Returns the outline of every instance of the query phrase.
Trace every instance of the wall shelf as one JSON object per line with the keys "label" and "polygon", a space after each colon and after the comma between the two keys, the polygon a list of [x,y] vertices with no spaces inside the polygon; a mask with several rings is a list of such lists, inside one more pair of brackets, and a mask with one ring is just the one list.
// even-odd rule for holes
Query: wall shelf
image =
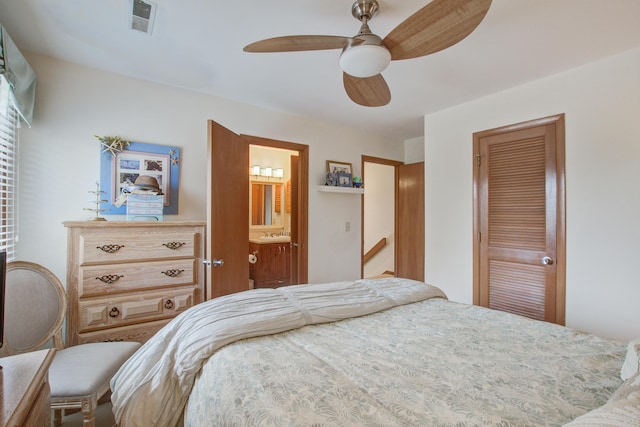
{"label": "wall shelf", "polygon": [[346,187],[321,185],[317,186],[317,191],[326,192],[341,193],[350,194],[364,194],[364,188]]}

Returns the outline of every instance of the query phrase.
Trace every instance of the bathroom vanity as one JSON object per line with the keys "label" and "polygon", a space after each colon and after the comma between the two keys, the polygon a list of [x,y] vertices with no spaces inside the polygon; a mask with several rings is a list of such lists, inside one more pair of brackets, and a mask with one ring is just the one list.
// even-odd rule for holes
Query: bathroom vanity
{"label": "bathroom vanity", "polygon": [[290,236],[277,236],[265,238],[250,239],[249,244],[249,253],[255,255],[257,259],[255,263],[250,264],[250,277],[254,282],[254,288],[274,288],[282,286],[286,286],[290,284],[291,250]]}

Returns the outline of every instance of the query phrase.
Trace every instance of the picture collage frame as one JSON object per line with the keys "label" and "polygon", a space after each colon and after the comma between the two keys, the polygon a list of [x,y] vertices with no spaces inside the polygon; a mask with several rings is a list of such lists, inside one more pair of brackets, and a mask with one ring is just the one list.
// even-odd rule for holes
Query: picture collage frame
{"label": "picture collage frame", "polygon": [[331,160],[326,160],[327,174],[325,182],[325,185],[344,187],[353,187],[352,170],[352,164],[349,163]]}

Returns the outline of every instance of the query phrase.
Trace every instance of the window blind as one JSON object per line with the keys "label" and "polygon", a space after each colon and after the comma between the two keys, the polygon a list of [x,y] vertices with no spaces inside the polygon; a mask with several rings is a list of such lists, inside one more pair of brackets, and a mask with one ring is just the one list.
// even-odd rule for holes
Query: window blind
{"label": "window blind", "polygon": [[[17,191],[17,138],[19,123],[19,118],[18,113],[14,106],[10,104],[4,108],[0,108],[0,251],[6,251],[8,261],[15,259],[15,252],[17,236],[17,205],[16,201]],[[0,78],[0,86],[6,84],[5,80]],[[0,91],[4,88],[0,87]]]}

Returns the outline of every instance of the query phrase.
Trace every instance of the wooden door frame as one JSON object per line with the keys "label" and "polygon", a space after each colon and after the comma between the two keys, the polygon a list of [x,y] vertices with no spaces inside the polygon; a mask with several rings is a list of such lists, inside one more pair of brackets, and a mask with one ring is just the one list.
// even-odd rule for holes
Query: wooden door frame
{"label": "wooden door frame", "polygon": [[276,148],[298,152],[300,167],[300,181],[298,203],[298,274],[297,283],[301,284],[308,283],[308,221],[309,165],[309,146],[302,144],[260,137],[241,134],[240,136],[246,140],[250,146],[252,145]]}
{"label": "wooden door frame", "polygon": [[556,150],[556,180],[557,184],[556,205],[556,317],[556,323],[565,325],[566,295],[566,213],[565,162],[565,125],[564,114],[555,115],[478,132],[473,134],[473,232],[472,236],[473,244],[473,305],[479,305],[480,301],[480,242],[478,237],[480,230],[480,167],[478,167],[476,153],[479,153],[480,141],[484,137],[517,131],[540,126],[555,124]]}
{"label": "wooden door frame", "polygon": [[[380,164],[394,167],[394,275],[397,270],[396,250],[398,243],[398,224],[397,220],[398,214],[398,198],[399,184],[398,167],[404,165],[404,162],[365,155],[361,155],[361,163],[362,179],[366,184],[366,178],[364,173],[365,167],[365,162]],[[361,272],[360,277],[364,278],[364,232],[365,228],[364,219],[365,212],[364,201],[365,194],[361,194]]]}

